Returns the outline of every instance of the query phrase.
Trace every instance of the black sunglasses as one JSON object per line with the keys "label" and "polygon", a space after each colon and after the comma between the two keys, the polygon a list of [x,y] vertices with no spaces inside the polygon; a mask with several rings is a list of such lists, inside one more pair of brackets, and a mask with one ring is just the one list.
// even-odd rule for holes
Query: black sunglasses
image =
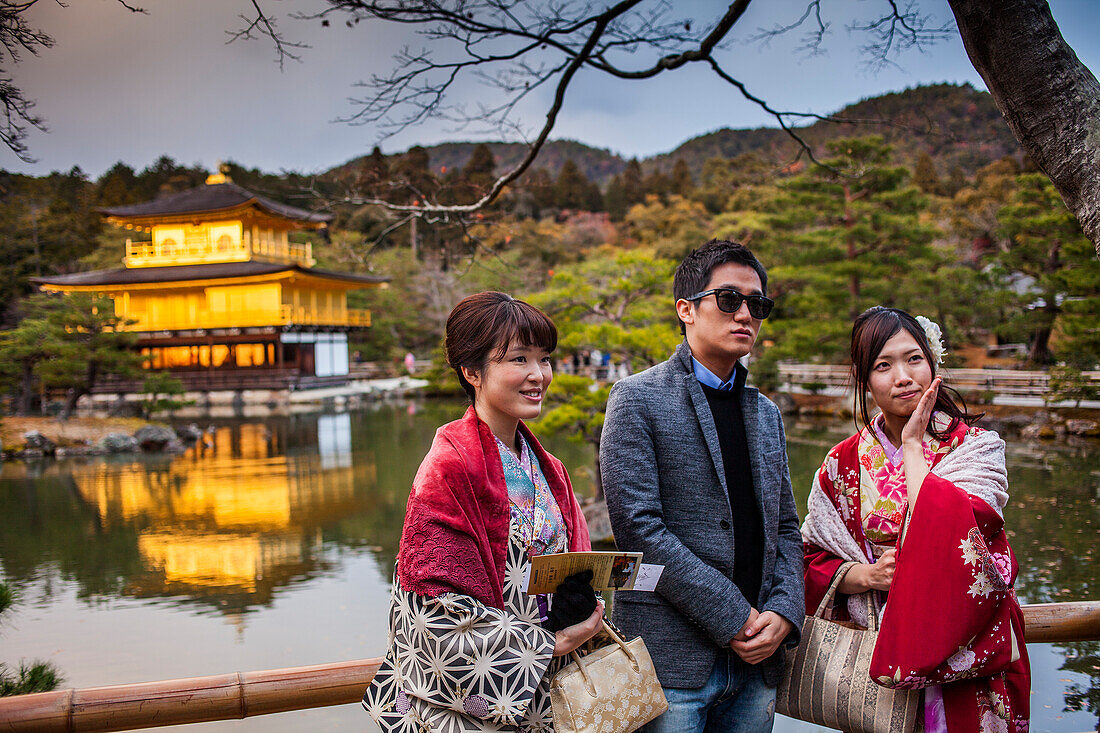
{"label": "black sunglasses", "polygon": [[735,313],[740,309],[742,302],[747,302],[749,312],[752,317],[758,319],[766,319],[770,314],[776,301],[761,295],[745,295],[733,289],[727,288],[716,288],[698,293],[684,299],[688,301],[694,301],[712,294],[715,295],[717,307],[722,311],[728,313]]}

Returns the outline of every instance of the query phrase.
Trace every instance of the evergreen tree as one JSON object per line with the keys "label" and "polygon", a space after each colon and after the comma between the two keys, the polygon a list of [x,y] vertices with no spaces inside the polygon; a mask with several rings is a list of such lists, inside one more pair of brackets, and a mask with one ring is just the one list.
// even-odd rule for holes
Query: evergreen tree
{"label": "evergreen tree", "polygon": [[38,374],[47,386],[66,389],[67,395],[61,418],[66,420],[75,409],[78,399],[92,391],[100,377],[107,374],[131,377],[137,373],[143,358],[132,349],[136,336],[131,332],[123,331],[124,320],[115,315],[113,302],[107,295],[77,292],[63,296],[41,295],[29,298],[31,317],[46,319],[53,334],[50,344],[54,354],[38,366]]}
{"label": "evergreen tree", "polygon": [[781,264],[770,271],[769,291],[780,295],[774,315],[767,322],[764,338],[776,341],[769,358],[801,358],[818,355],[839,360],[843,357],[852,320],[870,305],[894,305],[920,313],[934,314],[940,304],[935,272],[947,259],[932,246],[935,231],[920,219],[928,202],[916,187],[905,187],[906,169],[890,164],[890,150],[879,137],[837,140],[827,146],[832,155],[822,166],[781,183],[777,194],[765,204],[771,231],[757,249],[765,262]]}
{"label": "evergreen tree", "polygon": [[531,200],[534,210],[533,215],[536,219],[546,210],[554,207],[555,196],[554,181],[545,168],[539,167],[528,172],[523,178],[523,187]]}
{"label": "evergreen tree", "polygon": [[598,184],[594,182],[589,182],[586,188],[585,201],[585,210],[592,212],[601,212],[605,210],[604,199],[603,194],[600,189]]}
{"label": "evergreen tree", "polygon": [[487,191],[495,181],[495,176],[494,172],[496,164],[494,156],[489,146],[484,143],[480,143],[473,150],[470,158],[462,169],[461,178],[470,187],[475,195],[480,195]]}
{"label": "evergreen tree", "polygon": [[0,311],[5,322],[12,323],[11,309],[16,301],[29,291],[29,278],[72,269],[78,259],[92,251],[102,227],[100,218],[94,209],[94,189],[79,168],[74,168],[67,173],[52,173],[47,177],[37,178],[15,174],[0,176],[0,230],[5,234],[0,239],[0,261],[5,263],[5,276],[0,284]]}
{"label": "evergreen tree", "polygon": [[644,190],[647,196],[652,195],[660,198],[665,201],[672,190],[672,181],[670,177],[658,170],[654,170],[651,174],[645,177],[643,185]]}
{"label": "evergreen tree", "polygon": [[573,160],[568,158],[564,163],[554,184],[554,205],[561,209],[585,210],[589,203],[589,181]]}
{"label": "evergreen tree", "polygon": [[612,221],[622,221],[626,214],[627,210],[627,205],[625,192],[621,175],[614,175],[608,184],[604,197],[605,207]]}
{"label": "evergreen tree", "polygon": [[913,184],[917,186],[923,193],[933,195],[940,194],[942,186],[932,158],[926,151],[922,151],[918,157],[914,167],[913,178]]}
{"label": "evergreen tree", "polygon": [[384,194],[386,186],[390,179],[390,167],[386,157],[376,144],[368,156],[363,159],[360,165],[359,174],[360,181],[359,186],[368,197],[376,197]]}
{"label": "evergreen tree", "polygon": [[170,156],[164,155],[137,175],[138,201],[150,200],[166,195],[194,188],[204,183],[208,173],[201,167],[188,168],[177,163]]}
{"label": "evergreen tree", "polygon": [[674,165],[671,175],[670,184],[670,193],[685,197],[690,196],[694,190],[695,186],[691,171],[685,159],[679,158]]}
{"label": "evergreen tree", "polygon": [[[542,308],[554,319],[559,331],[559,352],[564,360],[583,349],[597,349],[613,355],[613,363],[625,362],[631,371],[638,371],[667,358],[681,338],[668,297],[669,286],[676,262],[656,257],[646,250],[623,251],[605,247],[583,261],[558,268],[544,290],[531,297],[531,302]],[[600,385],[587,376],[562,374],[556,376],[549,395],[550,407],[536,425],[539,432],[565,434],[573,440],[592,446],[596,463],[594,473],[598,495],[603,496],[599,475],[598,448],[610,385]]]}
{"label": "evergreen tree", "polygon": [[96,183],[95,194],[96,206],[101,207],[115,207],[138,202],[138,180],[134,169],[120,161],[100,177]]}
{"label": "evergreen tree", "polygon": [[1029,360],[1037,364],[1050,364],[1056,355],[1051,342],[1056,330],[1061,338],[1056,354],[1077,366],[1093,369],[1100,360],[1100,273],[1097,269],[1092,246],[1082,233],[1079,223],[1068,210],[1048,179],[1041,174],[1027,173],[1016,177],[1016,189],[1010,202],[998,212],[1000,233],[1011,240],[1011,246],[1000,251],[997,258],[1004,272],[1010,276],[1025,276],[1031,283],[1018,301],[1018,321],[1026,325],[1031,334]]}
{"label": "evergreen tree", "polygon": [[15,392],[14,408],[17,415],[32,415],[37,389],[37,374],[39,366],[57,355],[61,350],[56,331],[45,318],[24,318],[14,329],[0,332],[0,375],[8,388]]}
{"label": "evergreen tree", "polygon": [[642,203],[645,199],[646,192],[643,173],[639,161],[633,157],[627,164],[622,173],[622,185],[627,209],[635,204]]}
{"label": "evergreen tree", "polygon": [[433,197],[439,188],[438,181],[429,168],[430,157],[426,149],[421,146],[413,146],[403,155],[399,158],[393,168],[393,174],[398,185],[404,188],[406,201],[415,201]]}

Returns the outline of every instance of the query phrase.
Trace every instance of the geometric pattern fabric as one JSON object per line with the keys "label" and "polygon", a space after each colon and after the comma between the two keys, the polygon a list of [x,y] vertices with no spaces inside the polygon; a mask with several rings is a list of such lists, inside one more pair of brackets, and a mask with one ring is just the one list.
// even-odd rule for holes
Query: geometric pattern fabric
{"label": "geometric pattern fabric", "polygon": [[536,597],[527,595],[522,576],[529,561],[515,522],[511,523],[503,592],[505,610],[488,607],[469,596],[450,593],[432,599],[403,590],[395,576],[390,608],[388,653],[363,699],[363,706],[384,731],[458,733],[485,731],[553,731],[549,684],[552,674],[569,662],[570,656],[552,657],[556,635],[542,627]]}

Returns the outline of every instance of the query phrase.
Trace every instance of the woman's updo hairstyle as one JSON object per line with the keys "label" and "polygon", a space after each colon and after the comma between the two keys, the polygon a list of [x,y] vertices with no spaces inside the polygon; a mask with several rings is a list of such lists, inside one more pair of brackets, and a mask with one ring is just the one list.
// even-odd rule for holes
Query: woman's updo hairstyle
{"label": "woman's updo hairstyle", "polygon": [[517,340],[525,346],[535,346],[551,353],[555,350],[558,337],[556,327],[548,316],[536,307],[502,292],[488,291],[468,296],[458,303],[448,316],[444,343],[448,364],[457,374],[460,384],[472,403],[475,399],[475,389],[462,374],[461,367],[480,373],[490,360],[497,361],[503,358],[510,345]]}
{"label": "woman's updo hairstyle", "polygon": [[[853,325],[850,350],[853,378],[859,417],[864,425],[870,425],[871,420],[867,403],[870,376],[877,358],[888,340],[904,329],[912,336],[922,351],[930,367],[932,377],[936,377],[937,361],[933,354],[925,331],[913,316],[898,308],[875,306],[858,315]],[[942,430],[936,430],[930,420],[928,432],[939,440],[946,439],[961,421],[970,426],[983,417],[984,413],[972,414],[967,411],[964,399],[957,391],[941,383],[933,409],[950,417],[950,423]]]}

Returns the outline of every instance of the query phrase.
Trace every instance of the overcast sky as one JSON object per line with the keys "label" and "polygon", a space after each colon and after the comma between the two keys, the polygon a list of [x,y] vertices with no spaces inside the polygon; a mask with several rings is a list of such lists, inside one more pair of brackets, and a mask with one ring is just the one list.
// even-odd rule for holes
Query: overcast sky
{"label": "overcast sky", "polygon": [[[64,7],[52,0],[40,0],[29,20],[55,38],[56,46],[15,66],[14,76],[48,122],[49,133],[33,132],[28,141],[37,163],[24,164],[6,149],[0,150],[0,168],[33,174],[79,166],[93,178],[120,160],[140,170],[164,153],[186,164],[200,163],[212,169],[221,158],[266,170],[320,171],[366,153],[380,140],[378,129],[333,121],[353,113],[354,82],[391,68],[393,53],[405,44],[422,45],[409,27],[363,22],[349,29],[338,19],[327,27],[286,17],[292,11],[320,8],[321,0],[267,0],[265,5],[281,17],[280,26],[290,37],[310,45],[280,72],[271,43],[261,40],[226,43],[228,29],[240,26],[239,14],[250,10],[250,0],[129,0],[149,9],[146,15],[130,14],[114,0],[79,0]],[[809,58],[798,50],[798,32],[764,46],[747,40],[760,28],[797,19],[806,0],[758,0],[751,5],[722,57],[729,71],[777,108],[829,113],[859,99],[926,83],[967,82],[985,89],[956,35],[925,52],[910,51],[896,58],[898,64],[875,72],[865,68],[858,49],[863,40],[845,29],[852,21],[869,17],[885,4],[882,0],[830,0],[823,3],[832,24],[825,55]],[[669,151],[691,137],[724,127],[774,126],[774,121],[701,66],[672,72],[644,82],[622,82],[590,71],[581,74],[569,91],[553,137],[574,139],[628,156],[646,156]],[[1094,74],[1100,69],[1100,0],[1049,0],[1064,37]],[[381,142],[386,153],[400,152],[413,144],[484,138],[436,122]],[[725,4],[714,0],[674,1],[675,14],[708,23]],[[530,128],[540,124],[545,114],[545,95],[523,106],[520,117]],[[945,0],[919,0],[922,9],[942,24],[953,20]],[[470,102],[486,92],[472,84],[463,87]]]}

